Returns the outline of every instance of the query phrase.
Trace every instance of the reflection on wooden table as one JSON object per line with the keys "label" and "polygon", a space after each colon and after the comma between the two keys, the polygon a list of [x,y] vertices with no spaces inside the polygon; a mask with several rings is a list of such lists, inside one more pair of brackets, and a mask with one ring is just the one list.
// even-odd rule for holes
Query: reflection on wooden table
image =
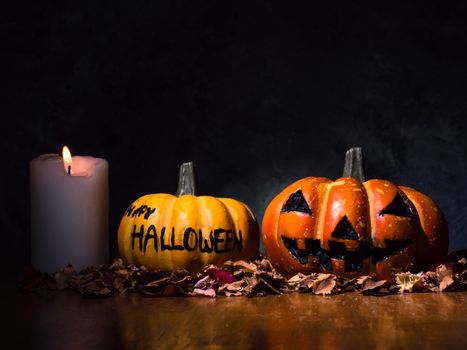
{"label": "reflection on wooden table", "polygon": [[202,298],[145,298],[140,295],[126,294],[104,299],[85,299],[71,292],[48,292],[41,295],[34,294],[26,295],[10,293],[3,297],[4,309],[9,321],[5,329],[6,341],[13,348],[28,347],[36,349],[145,349],[158,348],[176,349],[197,348],[220,349],[375,349],[422,348],[426,349],[467,348],[467,293],[412,294],[377,297],[351,293],[326,297],[304,294],[296,294],[258,298],[234,298],[220,297],[216,299]]}

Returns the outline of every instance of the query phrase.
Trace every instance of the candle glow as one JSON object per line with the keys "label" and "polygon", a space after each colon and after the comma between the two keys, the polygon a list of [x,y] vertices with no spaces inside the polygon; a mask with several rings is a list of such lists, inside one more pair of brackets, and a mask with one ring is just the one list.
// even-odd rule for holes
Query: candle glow
{"label": "candle glow", "polygon": [[[64,146],[62,155],[56,154],[43,154],[30,161],[31,211],[31,261],[34,266],[47,273],[52,273],[61,269],[68,264],[72,264],[75,269],[79,270],[85,267],[105,263],[108,259],[108,165],[107,160],[90,156],[71,155],[70,150]],[[71,163],[73,163],[73,170],[71,174]]]}
{"label": "candle glow", "polygon": [[71,153],[68,147],[66,146],[64,146],[62,150],[62,155],[65,171],[69,174],[71,174],[71,168],[72,158]]}

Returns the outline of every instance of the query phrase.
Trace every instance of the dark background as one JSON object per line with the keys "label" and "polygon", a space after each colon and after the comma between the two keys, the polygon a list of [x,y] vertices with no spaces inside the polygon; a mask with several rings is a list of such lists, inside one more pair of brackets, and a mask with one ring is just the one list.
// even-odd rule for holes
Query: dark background
{"label": "dark background", "polygon": [[124,209],[141,194],[161,192],[173,193],[176,189],[179,163],[193,159],[198,165],[201,193],[236,198],[250,205],[260,222],[267,203],[284,187],[293,181],[309,175],[339,177],[342,173],[344,154],[348,147],[359,145],[365,150],[368,176],[387,179],[413,187],[431,196],[445,212],[449,223],[451,250],[467,247],[467,139],[467,7],[464,1],[345,1],[339,2],[291,1],[176,1],[68,1],[57,0],[10,4],[1,11],[1,43],[2,120],[1,139],[3,158],[0,175],[1,265],[3,270],[16,271],[29,260],[29,161],[42,153],[59,153],[66,143],[75,154],[103,157],[110,162],[110,243],[112,256],[116,256],[116,230]]}

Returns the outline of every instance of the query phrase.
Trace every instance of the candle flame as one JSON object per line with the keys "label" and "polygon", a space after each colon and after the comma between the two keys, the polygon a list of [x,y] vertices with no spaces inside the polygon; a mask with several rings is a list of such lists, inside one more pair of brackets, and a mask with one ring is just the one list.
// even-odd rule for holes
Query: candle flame
{"label": "candle flame", "polygon": [[65,171],[69,173],[70,173],[72,160],[71,152],[67,146],[64,146],[62,151],[62,155],[64,164]]}

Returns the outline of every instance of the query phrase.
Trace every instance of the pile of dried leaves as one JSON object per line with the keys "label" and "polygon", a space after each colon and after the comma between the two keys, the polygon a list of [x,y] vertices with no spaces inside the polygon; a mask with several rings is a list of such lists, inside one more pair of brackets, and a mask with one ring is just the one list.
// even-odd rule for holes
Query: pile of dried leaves
{"label": "pile of dried leaves", "polygon": [[383,294],[413,292],[434,292],[467,290],[467,251],[451,254],[452,261],[435,265],[428,271],[415,274],[407,272],[396,274],[395,283],[391,284],[384,280],[376,280],[369,276],[365,276],[353,279],[338,277],[332,274],[314,273],[307,275],[299,273],[288,280],[278,273],[266,258],[252,262],[240,261],[228,261],[220,267],[212,265],[206,267],[195,278],[185,270],[179,270],[165,275],[157,271],[150,271],[143,266],[125,265],[121,259],[116,259],[109,265],[90,267],[78,272],[70,265],[51,275],[41,273],[30,266],[25,269],[20,280],[22,291],[36,291],[41,288],[56,290],[73,289],[84,296],[93,297],[107,296],[127,292],[138,292],[148,296],[203,296],[214,297],[219,295],[230,296],[263,296],[269,294],[280,294],[296,292],[326,295],[353,291],[365,294]]}

